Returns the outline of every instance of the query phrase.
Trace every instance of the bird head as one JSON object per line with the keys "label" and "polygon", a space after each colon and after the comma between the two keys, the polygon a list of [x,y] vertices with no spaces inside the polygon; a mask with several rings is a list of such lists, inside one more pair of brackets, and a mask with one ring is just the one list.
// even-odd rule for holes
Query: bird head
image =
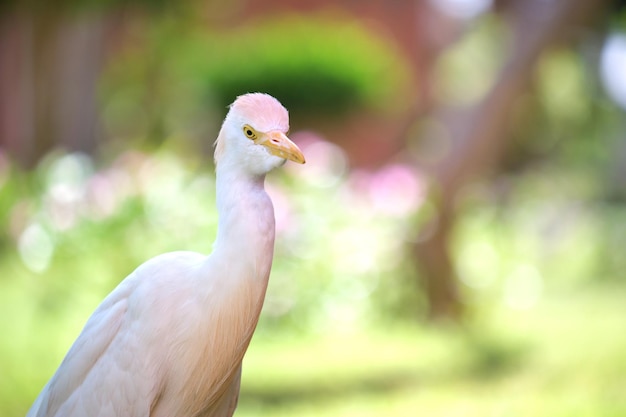
{"label": "bird head", "polygon": [[220,133],[216,142],[215,159],[217,167],[223,164],[234,165],[254,175],[262,175],[290,160],[302,164],[306,161],[300,149],[287,136],[289,125],[288,111],[274,97],[261,93],[252,93],[239,96],[231,106],[222,126]]}

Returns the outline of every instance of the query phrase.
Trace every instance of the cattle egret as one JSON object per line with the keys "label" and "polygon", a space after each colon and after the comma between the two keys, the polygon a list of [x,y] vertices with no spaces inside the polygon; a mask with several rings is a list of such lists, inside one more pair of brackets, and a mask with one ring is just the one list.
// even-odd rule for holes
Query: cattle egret
{"label": "cattle egret", "polygon": [[95,311],[57,370],[34,403],[27,416],[120,416],[129,417],[232,416],[238,400],[242,360],[256,326],[264,299],[273,258],[275,223],[272,203],[264,188],[265,174],[289,160],[304,164],[304,156],[298,147],[288,139],[288,111],[274,98],[266,94],[254,93],[238,97],[229,110],[216,141],[216,201],[219,218],[218,232],[212,253],[208,256],[190,252],[174,252],[158,256],[141,265],[116,287]]}

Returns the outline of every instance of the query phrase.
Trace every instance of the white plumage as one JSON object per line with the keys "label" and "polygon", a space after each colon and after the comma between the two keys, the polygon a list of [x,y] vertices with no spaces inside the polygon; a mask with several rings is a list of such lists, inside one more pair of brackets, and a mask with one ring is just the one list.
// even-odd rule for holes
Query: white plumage
{"label": "white plumage", "polygon": [[174,252],[155,257],[139,267],[116,287],[95,311],[54,375],[37,398],[27,416],[177,417],[190,416],[231,417],[236,406],[240,387],[241,362],[257,323],[264,299],[273,256],[274,238],[274,215],[271,200],[263,189],[265,174],[289,159],[304,164],[303,154],[286,136],[288,129],[288,113],[272,96],[256,93],[238,97],[231,107],[216,142],[216,176],[219,225],[213,252],[208,256],[190,252]]}

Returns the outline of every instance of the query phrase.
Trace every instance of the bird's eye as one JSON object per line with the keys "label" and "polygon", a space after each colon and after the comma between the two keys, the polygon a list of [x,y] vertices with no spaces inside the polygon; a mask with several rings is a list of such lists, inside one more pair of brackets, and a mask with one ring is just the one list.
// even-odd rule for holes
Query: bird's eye
{"label": "bird's eye", "polygon": [[244,125],[243,128],[244,133],[246,137],[252,140],[256,139],[257,138],[257,134],[255,130],[251,127],[248,125]]}

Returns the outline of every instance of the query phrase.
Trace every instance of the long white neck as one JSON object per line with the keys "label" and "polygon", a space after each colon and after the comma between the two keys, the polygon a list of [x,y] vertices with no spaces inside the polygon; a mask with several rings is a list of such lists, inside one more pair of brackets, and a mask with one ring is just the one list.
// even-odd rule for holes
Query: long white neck
{"label": "long white neck", "polygon": [[264,176],[251,176],[246,173],[229,169],[223,169],[218,165],[216,172],[216,202],[219,219],[217,236],[214,249],[219,251],[230,250],[249,249],[248,254],[253,255],[263,255],[271,262],[273,251],[275,224],[273,206],[271,201],[264,188]]}
{"label": "long white neck", "polygon": [[218,164],[216,171],[216,199],[219,218],[218,230],[213,253],[210,258],[215,270],[220,271],[220,286],[231,289],[233,292],[225,291],[233,297],[232,301],[252,310],[249,314],[258,315],[264,298],[272,262],[274,247],[275,223],[272,203],[264,188],[264,176],[253,176],[241,170],[233,169],[232,165],[221,166]]}

